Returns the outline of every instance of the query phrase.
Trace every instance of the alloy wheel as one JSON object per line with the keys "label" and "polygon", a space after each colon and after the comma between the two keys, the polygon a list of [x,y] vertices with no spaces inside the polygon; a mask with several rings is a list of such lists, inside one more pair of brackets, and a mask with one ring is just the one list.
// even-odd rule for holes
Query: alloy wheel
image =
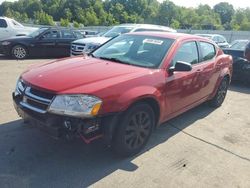
{"label": "alloy wheel", "polygon": [[147,139],[150,133],[151,129],[151,128],[150,124],[152,123],[151,120],[150,115],[146,112],[141,111],[137,113],[136,113],[133,115],[132,115],[130,120],[126,128],[125,137],[125,142],[127,146],[131,149],[135,149],[143,145]]}

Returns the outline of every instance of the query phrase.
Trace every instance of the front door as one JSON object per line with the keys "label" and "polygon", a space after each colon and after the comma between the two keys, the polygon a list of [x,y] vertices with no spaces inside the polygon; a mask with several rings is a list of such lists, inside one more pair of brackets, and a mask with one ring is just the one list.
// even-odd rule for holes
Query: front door
{"label": "front door", "polygon": [[[201,83],[199,78],[200,74],[203,70],[202,67],[197,66],[193,66],[192,71],[183,72],[179,72],[175,71],[173,74],[168,76],[166,82],[165,86],[166,100],[171,109],[171,113],[175,113],[195,103],[201,99],[200,95]],[[181,45],[177,51],[172,61],[171,66],[175,65],[177,61],[182,61],[192,64],[190,65],[194,65],[199,62],[198,47],[196,42],[192,41],[190,42],[186,42]]]}

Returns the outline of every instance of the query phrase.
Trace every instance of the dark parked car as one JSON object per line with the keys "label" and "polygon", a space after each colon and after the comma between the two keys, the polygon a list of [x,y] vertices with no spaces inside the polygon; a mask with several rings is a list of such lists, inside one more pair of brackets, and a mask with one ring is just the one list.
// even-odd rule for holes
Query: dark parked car
{"label": "dark parked car", "polygon": [[228,54],[232,56],[233,58],[233,73],[232,80],[234,80],[246,82],[250,83],[250,43],[249,40],[247,44],[246,42],[244,47],[242,47],[242,44],[238,45],[240,48],[233,47],[233,45],[232,44],[231,48],[225,49],[223,50],[225,54]]}
{"label": "dark parked car", "polygon": [[244,50],[246,46],[250,40],[234,40],[230,45],[230,49],[240,50]]}
{"label": "dark parked car", "polygon": [[71,29],[59,28],[54,28],[41,28],[30,34],[26,36],[10,38],[0,42],[0,49],[1,53],[7,56],[11,56],[17,59],[24,59],[28,57],[63,57],[70,56],[70,46],[71,42],[77,39],[83,38],[83,36],[80,32]]}

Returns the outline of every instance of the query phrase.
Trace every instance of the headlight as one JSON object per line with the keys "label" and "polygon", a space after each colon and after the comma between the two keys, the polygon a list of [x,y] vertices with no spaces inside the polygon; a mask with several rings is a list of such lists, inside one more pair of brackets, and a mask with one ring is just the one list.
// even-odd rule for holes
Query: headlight
{"label": "headlight", "polygon": [[6,41],[5,41],[0,44],[4,45],[5,45],[5,46],[10,44],[12,42]]}
{"label": "headlight", "polygon": [[98,113],[102,103],[102,100],[94,96],[86,95],[59,95],[54,98],[54,99],[51,104],[48,111],[52,113],[80,117],[89,117],[96,116]]}

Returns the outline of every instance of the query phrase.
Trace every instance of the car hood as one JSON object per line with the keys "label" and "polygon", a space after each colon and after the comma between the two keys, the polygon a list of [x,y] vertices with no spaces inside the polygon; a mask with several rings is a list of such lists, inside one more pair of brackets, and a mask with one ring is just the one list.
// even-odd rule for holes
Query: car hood
{"label": "car hood", "polygon": [[92,93],[98,90],[100,90],[121,82],[125,80],[131,79],[147,74],[150,69],[128,65],[112,62],[90,57],[85,58],[82,56],[80,57],[70,58],[54,61],[47,63],[35,66],[29,69],[25,72],[21,76],[24,81],[36,87],[57,93]]}
{"label": "car hood", "polygon": [[98,44],[102,44],[108,41],[110,38],[106,37],[92,37],[88,38],[85,38],[76,40],[71,43],[86,44],[91,43]]}

